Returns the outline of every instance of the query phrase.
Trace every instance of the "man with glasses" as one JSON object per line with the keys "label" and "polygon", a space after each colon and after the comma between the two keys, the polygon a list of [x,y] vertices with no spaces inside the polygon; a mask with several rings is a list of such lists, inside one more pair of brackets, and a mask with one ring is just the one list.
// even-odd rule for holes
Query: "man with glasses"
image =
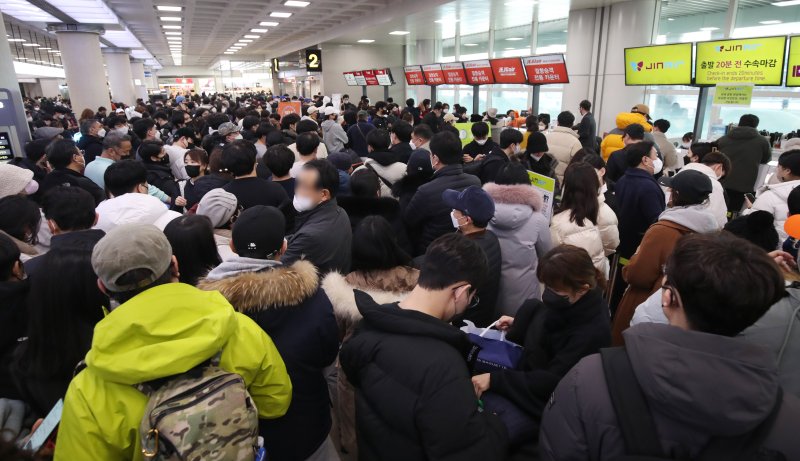
{"label": "man with glasses", "polygon": [[363,318],[353,336],[342,346],[339,363],[356,390],[356,419],[360,458],[365,459],[438,459],[476,461],[505,459],[506,433],[501,421],[493,414],[481,411],[470,377],[469,364],[476,359],[477,349],[465,334],[448,323],[465,312],[475,301],[476,287],[487,277],[487,257],[477,244],[459,233],[451,233],[438,238],[429,246],[420,270],[418,285],[398,304],[379,305],[366,293],[355,291],[356,303]]}

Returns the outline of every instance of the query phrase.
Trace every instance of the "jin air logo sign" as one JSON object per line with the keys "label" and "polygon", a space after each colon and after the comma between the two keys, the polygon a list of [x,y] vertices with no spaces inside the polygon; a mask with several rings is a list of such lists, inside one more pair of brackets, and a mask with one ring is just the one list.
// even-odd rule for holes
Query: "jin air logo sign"
{"label": "jin air logo sign", "polygon": [[692,68],[691,64],[692,56],[692,44],[687,42],[682,44],[660,45],[625,49],[625,76],[627,85],[688,85],[692,83]]}
{"label": "jin air logo sign", "polygon": [[757,43],[753,44],[754,43],[745,43],[747,44],[729,45],[720,45],[716,47],[719,52],[726,52],[749,51],[755,51],[759,49],[762,45]]}
{"label": "jin air logo sign", "polygon": [[635,62],[631,62],[630,64],[633,70],[637,72],[657,70],[666,69],[676,69],[686,64],[686,62],[682,60],[677,61],[669,61],[649,62],[641,61]]}

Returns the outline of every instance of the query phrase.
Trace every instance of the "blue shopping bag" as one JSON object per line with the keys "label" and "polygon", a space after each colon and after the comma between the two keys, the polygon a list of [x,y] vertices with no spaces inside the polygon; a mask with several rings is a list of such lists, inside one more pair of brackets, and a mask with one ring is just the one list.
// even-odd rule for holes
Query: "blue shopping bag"
{"label": "blue shopping bag", "polygon": [[468,334],[470,341],[477,345],[481,348],[477,356],[474,368],[474,374],[486,373],[504,369],[516,369],[522,357],[523,348],[519,345],[505,339],[505,332],[491,329],[494,323],[485,329],[477,327],[472,322],[464,320],[466,325],[460,329]]}

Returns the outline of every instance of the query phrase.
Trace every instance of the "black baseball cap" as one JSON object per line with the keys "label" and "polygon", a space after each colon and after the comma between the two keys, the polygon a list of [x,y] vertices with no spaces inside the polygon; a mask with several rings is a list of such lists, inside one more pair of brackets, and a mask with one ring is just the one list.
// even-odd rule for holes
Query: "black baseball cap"
{"label": "black baseball cap", "polygon": [[659,181],[662,186],[670,188],[678,192],[682,200],[686,203],[699,204],[705,201],[712,192],[712,184],[710,179],[707,175],[697,171],[691,170],[684,170],[672,177],[662,176]]}
{"label": "black baseball cap", "polygon": [[232,239],[236,252],[239,256],[257,259],[271,259],[282,247],[284,238],[285,220],[283,213],[274,207],[259,205],[244,210],[240,215],[233,226],[232,233]]}

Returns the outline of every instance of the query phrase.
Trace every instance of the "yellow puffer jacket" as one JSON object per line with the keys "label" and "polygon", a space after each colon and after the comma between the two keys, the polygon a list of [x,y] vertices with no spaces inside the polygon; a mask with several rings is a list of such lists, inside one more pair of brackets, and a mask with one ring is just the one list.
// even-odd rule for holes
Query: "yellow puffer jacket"
{"label": "yellow puffer jacket", "polygon": [[147,290],[115,309],[95,327],[92,346],[86,357],[87,367],[72,380],[65,398],[65,405],[56,446],[55,461],[93,460],[143,460],[138,430],[148,398],[135,388],[136,384],[185,372],[209,359],[222,350],[220,367],[243,377],[261,418],[270,419],[284,415],[291,401],[292,387],[284,363],[272,341],[256,323],[246,316],[236,312],[220,293],[202,291],[186,284],[170,283]]}
{"label": "yellow puffer jacket", "polygon": [[616,125],[618,130],[614,130],[604,138],[601,144],[601,152],[603,158],[606,162],[612,153],[624,147],[621,131],[631,124],[636,123],[641,124],[646,132],[652,132],[652,125],[648,123],[646,118],[643,114],[627,112],[623,112],[618,114],[616,118]]}

